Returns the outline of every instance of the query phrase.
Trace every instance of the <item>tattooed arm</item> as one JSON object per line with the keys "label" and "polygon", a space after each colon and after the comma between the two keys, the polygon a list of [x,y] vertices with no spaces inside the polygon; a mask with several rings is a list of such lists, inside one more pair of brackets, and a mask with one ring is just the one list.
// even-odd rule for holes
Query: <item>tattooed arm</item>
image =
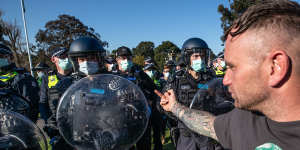
{"label": "tattooed arm", "polygon": [[156,94],[161,97],[161,101],[160,103],[164,110],[166,111],[170,111],[178,118],[189,128],[195,132],[199,134],[207,136],[212,138],[218,141],[214,128],[214,124],[215,116],[209,113],[209,112],[197,110],[189,109],[189,108],[182,105],[176,101],[176,98],[173,90],[168,90],[163,96],[160,92],[156,91],[155,92]]}
{"label": "tattooed arm", "polygon": [[199,134],[207,136],[212,138],[218,141],[214,128],[214,124],[215,116],[209,113],[209,112],[197,110],[189,109],[189,108],[184,106],[177,102],[175,102],[175,103],[171,109],[172,113],[177,117],[189,128],[195,132]]}

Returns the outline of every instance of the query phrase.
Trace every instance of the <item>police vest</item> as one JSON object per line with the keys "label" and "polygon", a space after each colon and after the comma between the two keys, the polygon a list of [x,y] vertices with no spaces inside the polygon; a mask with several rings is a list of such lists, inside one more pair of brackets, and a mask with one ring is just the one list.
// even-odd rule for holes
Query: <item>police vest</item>
{"label": "police vest", "polygon": [[48,78],[48,100],[49,106],[51,110],[51,111],[54,115],[56,112],[56,108],[61,95],[59,90],[56,87],[56,86],[59,81],[59,79],[58,79],[56,74],[52,75],[49,75]]}
{"label": "police vest", "polygon": [[10,80],[14,78],[18,73],[16,72],[9,72],[9,73],[1,75],[0,78],[0,79],[2,82],[6,83]]}
{"label": "police vest", "polygon": [[225,74],[226,73],[218,69],[216,70],[215,71],[216,75],[219,76],[224,76]]}
{"label": "police vest", "polygon": [[48,76],[48,87],[51,88],[55,86],[59,81],[57,77],[57,75],[52,75]]}

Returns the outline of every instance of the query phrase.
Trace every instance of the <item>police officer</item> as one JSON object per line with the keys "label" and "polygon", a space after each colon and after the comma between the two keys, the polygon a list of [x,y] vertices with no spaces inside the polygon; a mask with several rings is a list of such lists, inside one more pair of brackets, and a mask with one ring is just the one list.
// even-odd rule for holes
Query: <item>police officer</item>
{"label": "police officer", "polygon": [[37,75],[38,75],[37,78],[38,85],[40,86],[42,81],[42,77],[46,76],[50,68],[46,63],[42,62],[41,62],[37,64],[35,68],[33,68],[33,71],[36,71]]}
{"label": "police officer", "polygon": [[100,44],[98,40],[90,37],[82,37],[72,42],[70,48],[68,55],[71,60],[74,71],[74,74],[72,75],[73,79],[78,80],[89,75],[92,75],[102,73],[107,73],[104,63],[105,49]]}
{"label": "police officer", "polygon": [[0,75],[1,89],[7,89],[17,93],[27,99],[30,103],[31,109],[30,108],[31,113],[29,118],[34,122],[36,122],[38,117],[38,107],[39,97],[38,93],[39,89],[38,85],[35,79],[27,72],[26,72],[24,68],[17,68],[14,62],[13,61],[13,54],[10,48],[2,44],[0,44]]}
{"label": "police officer", "polygon": [[215,73],[216,78],[209,83],[211,88],[211,92],[213,92],[215,96],[216,94],[215,101],[215,108],[213,113],[216,115],[224,114],[225,113],[231,111],[234,107],[233,102],[234,104],[234,101],[229,92],[227,87],[223,85],[223,80],[226,70],[226,65],[224,60],[224,56],[223,52],[220,52],[217,56],[217,58],[213,60],[212,65],[213,68]]}
{"label": "police officer", "polygon": [[[148,75],[143,72],[143,70],[136,65],[132,63],[132,54],[129,48],[124,46],[117,48],[116,56],[117,66],[118,71],[117,74],[133,82],[140,87],[149,103],[151,108],[157,98],[154,94],[154,89],[156,89],[155,85],[152,80],[148,76]],[[139,150],[150,150],[151,148],[151,125],[150,120],[147,129],[142,137],[136,144],[136,148]]]}
{"label": "police officer", "polygon": [[[35,68],[33,68],[33,71],[36,71],[37,75],[38,75],[36,79],[38,83],[39,87],[41,86],[42,82],[46,80],[48,72],[50,68],[49,67],[46,63],[42,62],[41,62],[37,64]],[[48,101],[39,101],[39,110],[41,118],[43,119],[45,123],[47,123],[47,119],[51,116],[51,112],[49,108]],[[40,95],[42,90],[42,88],[40,91]]]}
{"label": "police officer", "polygon": [[[162,144],[164,141],[164,136],[163,132],[165,128],[164,127],[162,115],[160,113],[157,109],[157,107],[152,107],[152,114],[150,120],[151,118],[151,126],[153,130],[153,138],[154,146],[155,150],[163,149],[162,148]],[[163,85],[163,80],[161,77],[161,73],[157,71],[157,69],[154,64],[154,62],[153,62],[146,64],[144,68],[143,69],[146,74],[150,77],[160,92],[162,89]]]}
{"label": "police officer", "polygon": [[[190,38],[183,43],[182,50],[182,54],[183,60],[187,67],[182,76],[176,76],[168,81],[168,83],[165,88],[165,90],[172,89],[176,92],[178,98],[180,103],[186,106],[190,106],[193,98],[199,88],[207,88],[207,82],[213,78],[213,72],[207,68],[209,48],[205,41],[199,38]],[[180,121],[178,121],[179,137],[176,146],[178,150],[205,150],[209,149],[210,145],[210,141],[208,138],[194,133],[190,130]],[[194,109],[203,110],[210,109],[204,107],[206,102],[195,102],[192,108]]]}
{"label": "police officer", "polygon": [[224,77],[226,69],[226,65],[224,60],[224,56],[223,52],[220,52],[215,60],[213,60],[212,65],[213,68],[215,72],[216,77]]}
{"label": "police officer", "polygon": [[111,56],[109,56],[105,58],[105,65],[106,69],[108,72],[112,72],[112,71],[116,70],[116,64],[115,59]]}
{"label": "police officer", "polygon": [[56,126],[56,111],[59,100],[64,91],[63,91],[59,85],[68,85],[64,80],[71,77],[70,76],[72,72],[72,66],[67,56],[67,51],[69,51],[65,48],[57,48],[52,51],[51,58],[51,62],[55,64],[56,70],[50,70],[47,74],[47,75],[42,78],[40,97],[40,103],[48,103],[48,106],[44,108],[46,110],[41,110],[47,112],[47,110],[50,111],[50,117],[48,117],[45,121],[46,125],[45,130],[50,138],[50,146],[51,144],[53,150],[70,148],[65,141],[62,140]]}
{"label": "police officer", "polygon": [[[164,88],[167,83],[169,78],[174,78],[171,76],[175,76],[176,69],[176,65],[174,61],[172,60],[168,60],[164,65],[162,73],[163,73],[163,76],[161,82],[162,88]],[[170,130],[170,132],[172,131],[173,133],[169,133],[172,135],[174,135],[175,134],[173,130],[172,128],[176,126],[177,126],[176,120],[174,120],[170,118],[166,115],[163,112],[160,108],[159,101],[157,101],[157,107],[159,111],[160,111],[163,119],[162,127],[162,143],[165,143],[165,134],[166,128],[167,126]],[[173,139],[173,138],[171,138],[171,139],[174,144]]]}
{"label": "police officer", "polygon": [[157,71],[157,69],[154,64],[155,63],[149,63],[151,64],[146,64],[144,68],[143,69],[146,74],[150,77],[158,88],[161,89],[162,87],[160,79],[161,77],[161,73]]}

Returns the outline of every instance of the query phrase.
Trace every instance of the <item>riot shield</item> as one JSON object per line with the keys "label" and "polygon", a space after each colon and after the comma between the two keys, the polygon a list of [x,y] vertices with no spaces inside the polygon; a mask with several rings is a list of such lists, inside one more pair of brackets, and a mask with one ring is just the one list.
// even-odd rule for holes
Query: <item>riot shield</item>
{"label": "riot shield", "polygon": [[7,110],[0,109],[0,127],[1,125],[0,132],[0,150],[47,150],[47,142],[45,137],[42,131],[31,121],[22,115],[18,114],[18,113]]}
{"label": "riot shield", "polygon": [[21,114],[29,118],[31,117],[30,110],[30,103],[24,98],[18,94],[8,89],[0,89],[0,109],[13,111]]}
{"label": "riot shield", "polygon": [[132,82],[119,76],[103,74],[101,75],[88,76],[71,85],[63,95],[60,100],[57,111],[57,124],[61,134],[67,142],[78,150],[125,150],[130,148],[143,134],[146,129],[150,115],[150,111],[145,97],[140,89]]}
{"label": "riot shield", "polygon": [[204,110],[214,114],[214,115],[218,115],[231,111],[234,107],[233,100],[228,91],[227,87],[224,86],[222,82],[222,78],[215,78],[205,84],[201,86],[197,86],[199,87],[199,89],[195,95],[190,105],[191,110],[192,109],[194,104],[197,103],[201,103],[203,106]]}

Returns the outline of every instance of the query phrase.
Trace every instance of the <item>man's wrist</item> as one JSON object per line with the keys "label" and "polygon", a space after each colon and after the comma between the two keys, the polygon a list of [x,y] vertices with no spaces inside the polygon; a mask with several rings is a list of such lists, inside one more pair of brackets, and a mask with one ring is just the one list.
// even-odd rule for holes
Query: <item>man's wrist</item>
{"label": "man's wrist", "polygon": [[185,107],[176,101],[173,106],[172,105],[171,111],[176,117],[180,119],[182,116],[184,112],[184,111],[183,107]]}

